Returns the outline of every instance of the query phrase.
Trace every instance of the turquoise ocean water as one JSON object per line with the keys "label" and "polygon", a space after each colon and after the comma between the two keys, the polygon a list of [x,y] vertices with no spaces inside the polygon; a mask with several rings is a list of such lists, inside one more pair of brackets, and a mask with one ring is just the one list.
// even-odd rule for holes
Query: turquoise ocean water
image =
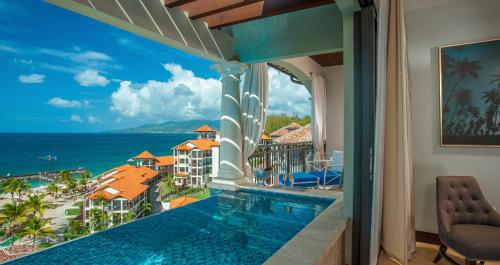
{"label": "turquoise ocean water", "polygon": [[[109,169],[126,163],[128,159],[146,150],[157,156],[173,154],[170,148],[186,140],[195,138],[195,134],[86,134],[56,134],[0,133],[0,176],[33,173],[48,171],[57,171],[65,169],[74,169],[80,167],[87,169],[95,176]],[[58,160],[48,160],[39,158],[47,155],[56,156]],[[30,184],[34,186],[44,185],[43,181],[36,181]]]}

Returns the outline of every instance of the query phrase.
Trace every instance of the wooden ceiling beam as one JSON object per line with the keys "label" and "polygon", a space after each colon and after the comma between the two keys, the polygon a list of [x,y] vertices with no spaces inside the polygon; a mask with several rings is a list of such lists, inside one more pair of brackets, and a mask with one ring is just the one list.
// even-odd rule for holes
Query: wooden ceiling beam
{"label": "wooden ceiling beam", "polygon": [[339,65],[343,65],[343,53],[341,50],[340,52],[336,52],[323,54],[308,56],[315,61],[320,65],[323,67],[334,66]]}
{"label": "wooden ceiling beam", "polygon": [[198,19],[202,19],[209,16],[227,11],[234,9],[252,4],[263,1],[265,0],[243,0],[240,2],[225,6],[215,9],[209,10],[205,12],[193,15],[188,16],[194,20]]}
{"label": "wooden ceiling beam", "polygon": [[193,2],[198,1],[196,0],[165,0],[165,5],[170,8],[176,7]]}
{"label": "wooden ceiling beam", "polygon": [[[285,1],[281,0],[264,0],[264,6],[261,14],[256,16],[249,17],[245,17],[239,20],[235,20],[227,23],[223,23],[215,25],[210,26],[210,23],[208,23],[211,29],[224,27],[245,22],[263,18],[268,17],[274,16],[286,13],[298,11],[319,6],[328,4],[332,4],[336,1],[332,0],[289,0]],[[228,10],[224,11],[228,13]]]}
{"label": "wooden ceiling beam", "polygon": [[232,23],[238,23],[243,20],[250,20],[256,17],[261,16],[263,9],[264,1],[258,1],[254,3],[236,8],[235,8],[219,13],[214,14],[203,18],[202,20],[206,22],[209,28],[213,29],[214,28],[218,28],[224,25]]}

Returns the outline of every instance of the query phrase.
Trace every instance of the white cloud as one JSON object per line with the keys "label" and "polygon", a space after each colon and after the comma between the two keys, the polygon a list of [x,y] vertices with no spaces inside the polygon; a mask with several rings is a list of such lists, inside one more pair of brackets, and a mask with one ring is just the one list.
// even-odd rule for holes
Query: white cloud
{"label": "white cloud", "polygon": [[[165,64],[164,68],[173,75],[169,80],[165,81],[150,80],[144,84],[138,84],[127,81],[120,82],[120,86],[111,96],[111,111],[118,113],[123,117],[132,118],[140,118],[145,121],[152,121],[201,119],[218,119],[220,114],[220,104],[221,82],[212,78],[207,79],[196,77],[192,71],[184,69],[179,64]],[[274,69],[269,68],[269,83],[270,87],[269,98],[269,114],[283,114],[303,116],[310,115],[310,94],[304,86],[291,82],[289,76]]]}
{"label": "white cloud", "polygon": [[17,49],[13,47],[6,44],[1,44],[0,42],[0,51],[4,52],[13,53],[19,53],[21,52]]}
{"label": "white cloud", "polygon": [[302,85],[291,82],[289,76],[270,67],[268,71],[269,75],[269,102],[268,106],[269,110],[269,114],[283,114],[303,116],[306,115],[310,115],[311,108],[310,95],[306,88]]}
{"label": "white cloud", "polygon": [[[64,59],[72,63],[68,68],[72,68],[71,71],[74,72],[78,70],[91,68],[94,69],[98,69],[102,70],[107,69],[121,69],[120,66],[115,64],[113,58],[106,54],[101,52],[83,50],[79,47],[75,47],[71,50],[62,50],[46,48],[40,48],[35,50],[35,54],[47,55]],[[53,70],[59,70],[53,67],[52,67]],[[68,73],[68,70],[64,71]]]}
{"label": "white cloud", "polygon": [[74,114],[72,116],[71,114],[70,120],[74,122],[81,122],[83,121],[81,117],[81,116]]}
{"label": "white cloud", "polygon": [[144,84],[135,84],[129,81],[124,81],[120,82],[120,86],[111,96],[112,105],[110,109],[114,112],[118,113],[122,116],[132,118],[139,117],[144,120],[154,121],[175,120],[185,120],[201,118],[206,119],[218,119],[220,114],[220,101],[221,85],[220,81],[212,78],[207,79],[196,77],[192,71],[184,69],[179,64],[165,64],[163,68],[172,74],[171,78],[166,81],[159,81],[151,80]]}
{"label": "white cloud", "polygon": [[56,97],[52,98],[46,103],[55,107],[66,108],[73,108],[90,107],[90,102],[87,100],[80,101],[74,100],[67,100],[59,97]]}
{"label": "white cloud", "polygon": [[84,71],[79,73],[74,76],[74,79],[82,86],[106,86],[108,85],[110,81],[105,77],[101,75],[97,71],[93,70],[86,70]]}
{"label": "white cloud", "polygon": [[37,83],[43,83],[45,78],[45,75],[41,74],[31,74],[27,75],[20,75],[18,76],[18,80],[22,83],[26,83],[30,84]]}
{"label": "white cloud", "polygon": [[88,123],[93,124],[97,123],[101,123],[103,122],[94,116],[90,115],[87,120],[88,120]]}

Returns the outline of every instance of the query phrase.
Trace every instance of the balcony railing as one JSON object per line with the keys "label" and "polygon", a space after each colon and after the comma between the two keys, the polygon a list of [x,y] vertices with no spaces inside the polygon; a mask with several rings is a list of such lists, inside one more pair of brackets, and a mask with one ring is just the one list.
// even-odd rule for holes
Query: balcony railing
{"label": "balcony railing", "polygon": [[253,155],[249,159],[250,165],[254,168],[273,168],[272,176],[271,180],[272,184],[277,183],[277,177],[282,174],[287,174],[297,172],[302,172],[306,171],[306,161],[311,159],[314,150],[312,142],[301,142],[303,143],[285,144],[275,144],[259,145]]}

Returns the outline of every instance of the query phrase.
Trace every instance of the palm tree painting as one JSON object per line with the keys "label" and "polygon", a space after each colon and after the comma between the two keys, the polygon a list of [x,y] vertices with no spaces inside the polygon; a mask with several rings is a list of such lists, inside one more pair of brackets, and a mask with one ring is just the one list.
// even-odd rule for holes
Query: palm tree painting
{"label": "palm tree painting", "polygon": [[440,85],[441,123],[441,146],[491,146],[500,147],[500,40],[490,40],[476,43],[440,47],[440,67],[441,81]]}

